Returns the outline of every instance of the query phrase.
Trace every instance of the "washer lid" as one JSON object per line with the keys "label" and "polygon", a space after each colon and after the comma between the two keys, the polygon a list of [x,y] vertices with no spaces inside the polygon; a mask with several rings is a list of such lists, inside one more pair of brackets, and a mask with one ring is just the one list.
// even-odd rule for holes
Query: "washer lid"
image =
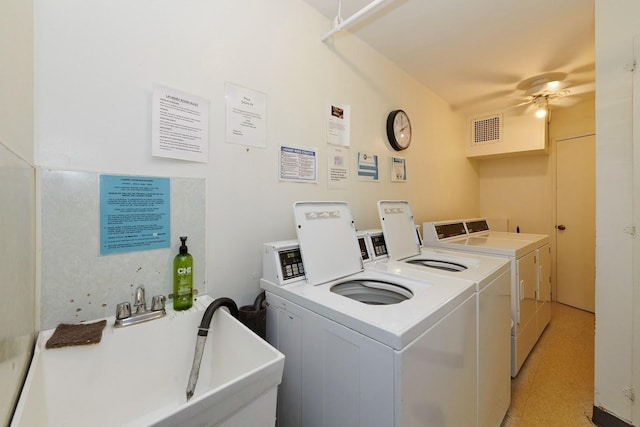
{"label": "washer lid", "polygon": [[294,213],[297,235],[308,284],[318,285],[363,271],[363,264],[354,224],[347,202],[295,202],[294,207]]}
{"label": "washer lid", "polygon": [[389,257],[393,260],[401,260],[421,253],[413,216],[408,201],[386,201],[382,200],[377,202],[379,216],[384,236]]}

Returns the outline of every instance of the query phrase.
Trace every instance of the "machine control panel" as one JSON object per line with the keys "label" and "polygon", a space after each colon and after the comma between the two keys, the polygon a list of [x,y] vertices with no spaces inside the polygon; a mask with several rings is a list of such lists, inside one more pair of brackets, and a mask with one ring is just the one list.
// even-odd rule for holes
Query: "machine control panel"
{"label": "machine control panel", "polygon": [[300,281],[305,279],[305,270],[302,259],[300,248],[297,240],[284,241],[265,243],[263,251],[263,273],[262,280],[281,286]]}
{"label": "machine control panel", "polygon": [[361,253],[361,255],[363,262],[366,262],[370,260],[369,251],[367,247],[366,241],[366,237],[364,236],[358,236],[358,242]]}
{"label": "machine control panel", "polygon": [[438,240],[454,237],[463,236],[467,234],[464,223],[460,222],[456,222],[454,223],[450,223],[434,224],[435,231],[437,236]]}
{"label": "machine control panel", "polygon": [[388,254],[384,237],[385,236],[381,233],[377,234],[372,234],[371,237],[372,244],[376,258],[382,256],[384,256]]}
{"label": "machine control panel", "polygon": [[477,220],[469,221],[465,222],[465,223],[468,233],[475,233],[480,232],[489,231],[489,227],[488,224],[486,220],[482,219],[483,220]]}
{"label": "machine control panel", "polygon": [[304,267],[299,247],[280,251],[279,253],[280,267],[283,280],[289,280],[298,277],[304,276]]}

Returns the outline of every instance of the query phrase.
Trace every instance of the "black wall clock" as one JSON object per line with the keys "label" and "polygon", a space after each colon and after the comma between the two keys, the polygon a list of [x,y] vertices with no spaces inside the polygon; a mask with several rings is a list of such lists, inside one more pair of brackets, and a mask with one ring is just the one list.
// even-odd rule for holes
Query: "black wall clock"
{"label": "black wall clock", "polygon": [[402,110],[395,110],[390,112],[387,118],[386,129],[389,142],[393,149],[397,151],[400,151],[408,148],[411,142],[411,124],[408,115]]}

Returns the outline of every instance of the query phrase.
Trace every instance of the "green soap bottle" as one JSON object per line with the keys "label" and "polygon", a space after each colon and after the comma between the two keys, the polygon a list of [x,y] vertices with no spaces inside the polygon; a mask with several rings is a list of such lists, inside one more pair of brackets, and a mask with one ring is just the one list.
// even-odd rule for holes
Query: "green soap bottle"
{"label": "green soap bottle", "polygon": [[187,236],[180,237],[181,243],[179,254],[175,256],[173,268],[173,306],[174,310],[186,310],[193,306],[193,258],[188,252],[186,244]]}

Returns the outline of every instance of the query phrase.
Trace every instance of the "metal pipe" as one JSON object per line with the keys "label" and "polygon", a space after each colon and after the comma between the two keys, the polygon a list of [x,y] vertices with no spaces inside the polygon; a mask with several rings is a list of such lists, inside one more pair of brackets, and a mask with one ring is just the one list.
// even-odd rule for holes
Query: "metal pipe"
{"label": "metal pipe", "polygon": [[334,34],[344,29],[348,26],[368,13],[388,0],[375,0],[345,20],[341,22],[336,24],[333,29],[324,35],[321,39],[322,42],[326,41],[330,37]]}

